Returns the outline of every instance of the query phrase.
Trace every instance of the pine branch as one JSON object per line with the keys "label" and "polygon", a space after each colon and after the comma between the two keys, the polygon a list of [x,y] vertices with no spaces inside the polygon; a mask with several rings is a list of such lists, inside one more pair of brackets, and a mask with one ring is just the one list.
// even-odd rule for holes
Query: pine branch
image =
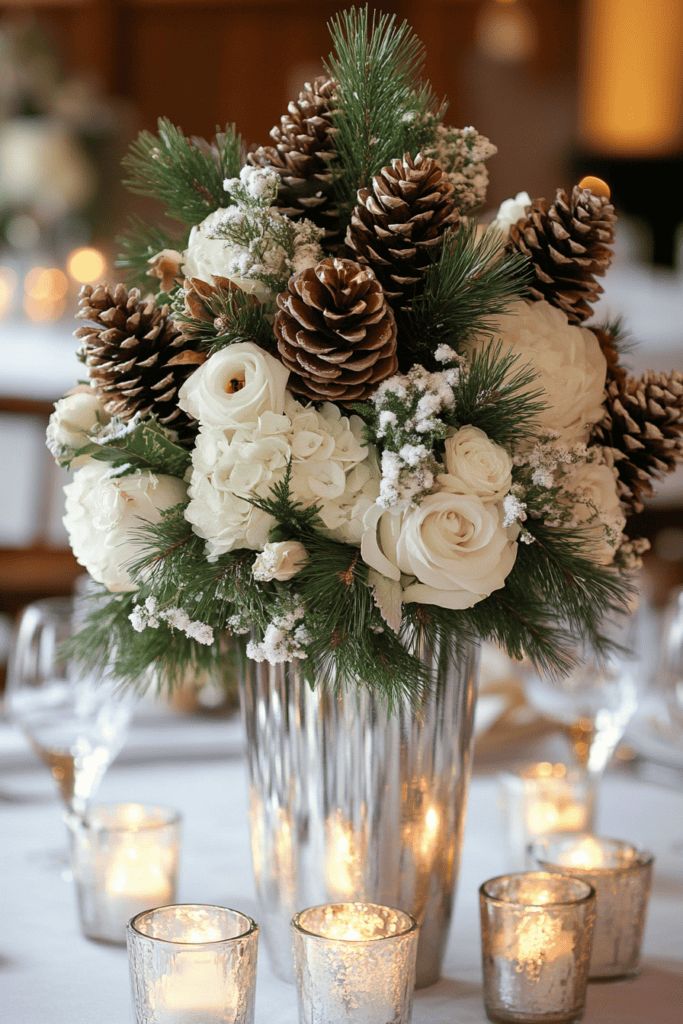
{"label": "pine branch", "polygon": [[180,331],[188,337],[197,339],[202,349],[210,355],[229,345],[251,340],[267,351],[274,348],[272,326],[264,315],[262,305],[254,301],[253,296],[239,289],[221,287],[217,283],[212,292],[202,297],[202,302],[206,310],[206,317],[194,316],[187,309],[182,290],[178,293],[172,318]]}
{"label": "pine branch", "polygon": [[497,231],[487,231],[479,238],[475,221],[468,221],[446,235],[437,260],[426,273],[423,291],[415,298],[410,312],[402,314],[403,346],[409,353],[411,361],[433,366],[433,352],[441,341],[457,347],[470,337],[491,330],[494,318],[505,312],[511,302],[524,296],[530,272],[527,258],[504,251],[504,241]]}
{"label": "pine branch", "polygon": [[152,225],[138,217],[130,217],[125,233],[117,237],[116,241],[119,251],[115,265],[124,271],[124,276],[129,287],[139,287],[144,294],[155,289],[160,282],[149,276],[149,261],[158,253],[164,249],[184,250],[187,242],[187,234],[183,233],[179,235],[159,226]]}
{"label": "pine branch", "polygon": [[98,461],[109,463],[114,467],[125,467],[125,471],[142,470],[172,475],[182,479],[191,463],[190,452],[175,441],[175,436],[158,423],[155,417],[151,416],[138,422],[108,425],[100,439],[92,441],[75,451],[72,457],[88,456]]}
{"label": "pine branch", "polygon": [[366,186],[385,164],[407,152],[414,154],[434,139],[436,126],[444,111],[438,104],[429,84],[421,80],[424,62],[424,47],[406,22],[398,23],[395,15],[371,13],[367,6],[350,8],[336,15],[328,25],[334,48],[326,63],[326,71],[337,83],[337,105],[333,117],[335,131],[334,142],[338,157],[336,164],[336,188],[343,222],[348,219],[355,203],[358,188]]}
{"label": "pine branch", "polygon": [[213,144],[194,137],[188,138],[166,118],[159,118],[157,135],[144,130],[133,143],[122,163],[129,176],[123,183],[133,193],[154,198],[162,204],[167,216],[189,226],[199,223],[210,213],[230,203],[223,186],[224,178],[238,175],[242,163],[243,143],[234,125],[227,125],[224,131],[216,134]]}

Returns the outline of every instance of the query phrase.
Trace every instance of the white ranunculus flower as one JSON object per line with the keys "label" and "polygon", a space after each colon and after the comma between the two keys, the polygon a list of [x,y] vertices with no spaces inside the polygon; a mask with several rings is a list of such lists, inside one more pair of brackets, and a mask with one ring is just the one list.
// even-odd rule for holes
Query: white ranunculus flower
{"label": "white ranunculus flower", "polygon": [[585,529],[589,544],[591,557],[601,565],[610,565],[620,544],[626,520],[618,493],[618,473],[614,467],[597,463],[578,463],[567,468],[563,474],[561,485],[571,507],[575,524]]}
{"label": "white ranunculus flower", "polygon": [[235,248],[227,239],[213,236],[219,225],[225,218],[231,208],[217,210],[208,215],[201,223],[192,228],[184,255],[183,272],[187,278],[197,278],[212,285],[214,276],[228,278],[235,286],[248,293],[254,295],[261,302],[266,302],[272,297],[269,288],[259,280],[236,275],[230,271],[235,255]]}
{"label": "white ranunculus flower", "polygon": [[515,563],[518,545],[502,524],[502,513],[499,506],[483,503],[479,498],[442,491],[425,496],[420,505],[403,512],[385,511],[377,505],[366,515],[361,550],[363,560],[373,569],[394,580],[402,579],[404,603],[416,602],[454,609],[469,608],[503,586]]}
{"label": "white ranunculus flower", "polygon": [[445,440],[445,457],[446,473],[437,477],[440,488],[457,494],[474,495],[486,502],[501,501],[510,488],[512,480],[512,459],[503,447],[491,441],[485,432],[476,427],[469,425],[461,428]]}
{"label": "white ranunculus flower", "polygon": [[309,557],[305,547],[302,543],[293,540],[279,542],[267,543],[254,561],[252,571],[254,578],[260,581],[270,581],[274,580],[282,582],[288,581],[298,574],[307,562]]}
{"label": "white ranunculus flower", "polygon": [[[492,325],[493,338],[502,340],[502,353],[512,352],[520,358],[510,371],[513,375],[526,365],[537,371],[537,378],[529,389],[543,388],[546,408],[536,419],[542,431],[559,434],[559,440],[569,445],[588,441],[591,426],[600,420],[603,414],[603,397],[606,375],[606,361],[595,334],[586,328],[571,325],[563,312],[545,301],[521,302],[512,305],[507,313],[497,318]],[[477,338],[473,343],[473,348],[482,348],[492,344],[489,336]]]}
{"label": "white ranunculus flower", "polygon": [[112,592],[131,591],[136,589],[126,568],[142,549],[137,534],[144,521],[158,523],[162,511],[186,500],[186,485],[175,477],[140,471],[124,476],[112,476],[110,467],[100,462],[90,461],[75,473],[73,481],[65,486],[66,508],[64,521],[73,551],[79,563],[85,567],[94,580],[103,584]]}
{"label": "white ranunculus flower", "polygon": [[86,444],[90,433],[99,426],[107,424],[110,420],[95,389],[82,389],[74,392],[57,401],[49,421],[46,437],[47,445],[51,453],[58,458],[67,451],[79,448]]}
{"label": "white ranunculus flower", "polygon": [[179,391],[179,406],[196,419],[202,427],[219,427],[225,430],[235,430],[245,423],[255,423],[263,413],[283,414],[285,404],[285,394],[289,371],[275,358],[252,342],[244,342],[228,346],[215,353],[190,376]]}
{"label": "white ranunculus flower", "polygon": [[496,217],[492,222],[490,226],[495,229],[499,230],[507,236],[512,226],[525,215],[527,209],[532,203],[532,199],[526,191],[520,191],[515,197],[504,200],[501,204],[497,213]]}

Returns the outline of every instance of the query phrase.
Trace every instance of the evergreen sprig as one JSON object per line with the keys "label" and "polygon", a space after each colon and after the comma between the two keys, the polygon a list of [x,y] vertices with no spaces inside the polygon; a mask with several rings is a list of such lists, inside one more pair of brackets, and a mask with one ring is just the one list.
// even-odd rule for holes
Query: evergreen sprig
{"label": "evergreen sprig", "polygon": [[210,355],[229,345],[250,340],[268,351],[275,347],[271,324],[263,314],[263,309],[252,295],[233,287],[224,287],[215,282],[214,290],[201,297],[208,316],[203,317],[193,316],[186,306],[182,289],[174,299],[173,320],[186,337],[196,338],[201,348]]}
{"label": "evergreen sprig", "polygon": [[157,135],[144,130],[133,143],[122,164],[128,175],[123,184],[133,193],[153,198],[161,203],[167,216],[188,226],[198,224],[208,215],[229,202],[223,186],[224,180],[239,175],[244,149],[242,141],[234,125],[226,125],[225,129],[217,133],[212,143],[193,137],[188,137],[166,118],[159,118]]}
{"label": "evergreen sprig", "polygon": [[411,359],[429,366],[433,364],[433,352],[439,343],[444,342],[456,348],[473,335],[491,331],[494,319],[505,311],[511,302],[524,296],[529,278],[528,260],[519,254],[506,252],[503,239],[499,232],[490,230],[479,236],[476,222],[469,221],[446,233],[437,261],[425,273],[424,287],[415,299],[409,312],[402,315],[400,327]]}
{"label": "evergreen sprig", "polygon": [[326,70],[337,83],[336,107],[332,117],[335,129],[334,143],[337,154],[335,165],[336,188],[342,221],[348,220],[359,188],[367,186],[373,175],[392,160],[409,152],[414,155],[424,146],[433,142],[438,122],[443,113],[429,84],[422,80],[425,55],[423,45],[406,22],[399,23],[395,15],[372,13],[365,6],[351,8],[337,14],[328,25],[334,48],[326,63]]}
{"label": "evergreen sprig", "polygon": [[192,462],[190,453],[176,441],[173,435],[159,423],[155,417],[151,416],[145,419],[127,424],[114,422],[107,427],[101,438],[90,442],[73,452],[72,458],[86,456],[129,472],[139,470],[166,474],[182,478]]}
{"label": "evergreen sprig", "polygon": [[187,240],[187,232],[181,233],[170,231],[164,227],[152,224],[136,216],[130,216],[125,233],[117,237],[116,241],[119,251],[116,261],[116,266],[122,269],[126,280],[130,287],[139,287],[144,294],[152,290],[159,282],[149,275],[149,261],[163,249],[185,250]]}

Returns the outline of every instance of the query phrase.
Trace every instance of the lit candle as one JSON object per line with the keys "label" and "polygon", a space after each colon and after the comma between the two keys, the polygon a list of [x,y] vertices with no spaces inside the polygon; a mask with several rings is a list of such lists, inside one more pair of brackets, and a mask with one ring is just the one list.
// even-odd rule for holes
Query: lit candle
{"label": "lit candle", "polygon": [[129,955],[137,1024],[253,1024],[258,931],[254,922],[244,914],[226,908],[197,905],[163,907],[137,915],[130,923],[128,930]]}
{"label": "lit candle", "polygon": [[615,977],[637,973],[651,880],[653,856],[621,841],[585,834],[578,836],[549,836],[532,844],[531,853],[534,863],[546,870],[563,872],[584,880],[595,888],[597,900],[597,917],[592,949],[590,977]]}
{"label": "lit candle", "polygon": [[415,978],[418,926],[413,917],[399,910],[368,903],[325,904],[302,911],[292,921],[293,945],[301,1024],[403,1024],[409,1024]]}
{"label": "lit candle", "polygon": [[77,889],[81,923],[84,934],[91,938],[117,943],[124,943],[127,921],[142,910],[167,904],[174,899],[177,873],[179,836],[179,818],[175,811],[136,804],[102,805],[93,806],[86,820],[72,814],[67,821],[71,835],[72,867]]}
{"label": "lit candle", "polygon": [[484,883],[480,890],[480,900],[486,1009],[491,1019],[506,1021],[530,1020],[559,1022],[575,1020],[581,1013],[585,998],[595,898],[591,886],[581,881],[543,872],[501,876]]}

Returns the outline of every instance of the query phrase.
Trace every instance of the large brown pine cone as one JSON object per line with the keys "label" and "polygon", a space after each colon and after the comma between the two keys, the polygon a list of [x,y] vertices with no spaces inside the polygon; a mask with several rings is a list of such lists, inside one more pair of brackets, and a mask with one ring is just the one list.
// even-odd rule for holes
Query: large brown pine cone
{"label": "large brown pine cone", "polygon": [[592,315],[594,305],[603,289],[595,278],[604,274],[611,262],[615,220],[614,208],[609,199],[576,185],[569,196],[564,190],[558,190],[553,204],[544,199],[535,199],[524,216],[510,229],[508,248],[530,258],[535,273],[529,289],[535,299],[544,299],[563,310],[571,323],[580,323]]}
{"label": "large brown pine cone", "polygon": [[608,381],[605,418],[593,430],[592,441],[612,449],[619,476],[619,488],[621,500],[633,512],[642,512],[645,500],[653,495],[653,481],[672,471],[683,458],[683,374],[677,371],[658,373],[649,371],[640,378],[616,377]]}
{"label": "large brown pine cone", "polygon": [[183,440],[196,433],[196,424],[176,405],[179,388],[205,357],[194,348],[192,341],[181,336],[170,319],[168,306],[157,307],[153,300],[143,300],[137,288],[129,290],[121,283],[113,287],[85,285],[80,292],[77,318],[88,323],[76,330],[75,335],[81,341],[80,356],[87,367],[90,378],[102,397],[107,413],[127,421],[136,414],[156,416],[162,424],[176,431]]}
{"label": "large brown pine cone", "polygon": [[311,83],[306,83],[297,100],[290,101],[287,112],[269,132],[274,145],[258,147],[248,155],[248,162],[253,166],[269,166],[278,172],[281,181],[277,202],[283,213],[294,218],[305,216],[325,230],[325,245],[339,244],[339,216],[333,193],[333,174],[332,165],[335,155],[333,117],[336,95],[336,85],[333,80],[320,76]]}
{"label": "large brown pine cone", "polygon": [[360,188],[347,233],[346,243],[358,261],[371,267],[378,278],[388,299],[399,306],[408,304],[420,286],[423,277],[442,241],[445,231],[459,222],[460,215],[455,203],[453,185],[436,161],[419,153],[414,159],[408,153],[401,159],[396,159],[373,178],[371,188]]}
{"label": "large brown pine cone", "polygon": [[352,260],[327,258],[316,265],[291,277],[287,289],[277,297],[278,310],[274,325],[280,357],[291,373],[288,386],[294,392],[314,401],[330,400],[345,403],[366,399],[375,390],[378,384],[396,372],[398,364],[396,353],[396,326],[393,313],[373,272]]}

